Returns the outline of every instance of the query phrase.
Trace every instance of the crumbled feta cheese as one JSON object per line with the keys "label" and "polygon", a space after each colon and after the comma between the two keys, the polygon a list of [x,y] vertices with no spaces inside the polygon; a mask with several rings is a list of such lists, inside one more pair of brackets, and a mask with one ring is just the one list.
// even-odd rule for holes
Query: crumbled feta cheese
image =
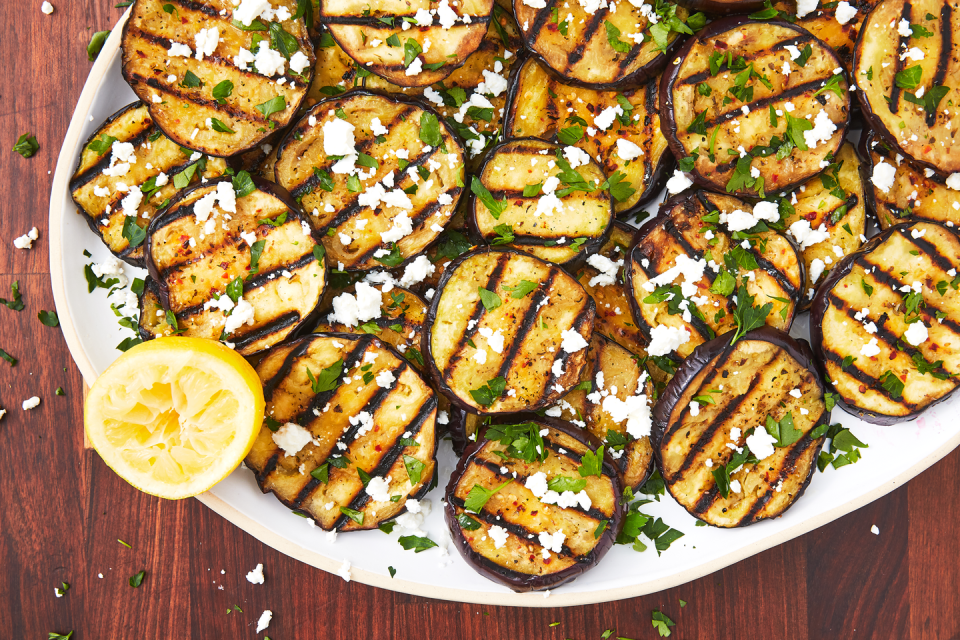
{"label": "crumbled feta cheese", "polygon": [[392,371],[388,370],[383,370],[376,376],[375,380],[378,386],[382,388],[388,389],[392,388],[396,378]]}
{"label": "crumbled feta cheese", "polygon": [[802,250],[826,240],[830,237],[829,232],[823,223],[815,230],[812,229],[809,221],[804,219],[800,219],[791,224],[788,233],[799,243]]}
{"label": "crumbled feta cheese", "polygon": [[[390,484],[387,479],[380,477],[375,477],[370,479],[365,488],[365,492],[376,502],[389,502],[391,497],[390,492]],[[410,510],[413,514],[417,511]]]}
{"label": "crumbled feta cheese", "polygon": [[263,564],[259,563],[254,569],[246,574],[246,580],[252,584],[264,584],[265,580],[263,572]]}
{"label": "crumbled feta cheese", "polygon": [[614,261],[600,254],[593,254],[587,260],[587,264],[601,272],[598,275],[591,278],[588,283],[589,287],[600,286],[609,286],[615,284],[618,272],[623,265],[623,260]]}
{"label": "crumbled feta cheese", "polygon": [[256,633],[259,633],[267,629],[271,621],[273,615],[271,610],[265,610],[261,615],[257,622]]}
{"label": "crumbled feta cheese", "polygon": [[54,11],[54,7],[49,1],[45,0],[41,6],[41,12],[47,15],[51,15]]}
{"label": "crumbled feta cheese", "polygon": [[811,149],[816,148],[820,143],[829,141],[833,136],[837,129],[836,125],[830,118],[825,110],[821,110],[814,119],[813,128],[803,132],[804,139],[807,145]]}
{"label": "crumbled feta cheese", "polygon": [[15,248],[24,250],[31,249],[34,241],[38,239],[38,231],[36,227],[32,227],[29,232],[14,239],[14,244]]}
{"label": "crumbled feta cheese", "polygon": [[579,332],[572,328],[561,332],[562,340],[561,347],[564,352],[573,354],[587,347],[588,343]]}
{"label": "crumbled feta cheese", "polygon": [[688,342],[690,338],[690,332],[685,328],[678,328],[665,325],[658,325],[651,330],[650,344],[647,349],[648,354],[652,356],[664,356],[674,351],[680,346]]}
{"label": "crumbled feta cheese", "polygon": [[495,549],[501,549],[506,543],[509,535],[506,529],[497,525],[492,525],[488,530],[488,534],[494,542]]}
{"label": "crumbled feta cheese", "polygon": [[928,328],[920,321],[918,321],[910,324],[904,333],[904,337],[911,345],[916,346],[920,345],[928,339]]}
{"label": "crumbled feta cheese", "polygon": [[255,321],[255,309],[251,303],[241,298],[232,311],[230,316],[227,317],[225,324],[224,331],[228,334],[232,333],[244,325],[253,325]]}
{"label": "crumbled feta cheese", "polygon": [[562,552],[562,547],[566,536],[562,531],[558,531],[552,534],[545,532],[539,533],[538,540],[543,549],[542,551],[544,559],[549,558],[549,552],[552,551],[558,554]]}
{"label": "crumbled feta cheese", "polygon": [[880,531],[877,525],[872,525],[870,531],[875,535],[879,535]]}
{"label": "crumbled feta cheese", "polygon": [[874,337],[866,344],[862,346],[859,353],[866,357],[872,357],[878,355],[881,351],[878,342],[877,338]]}
{"label": "crumbled feta cheese", "polygon": [[205,56],[211,56],[217,47],[220,39],[219,29],[215,27],[204,29],[200,29],[195,36],[196,56],[196,60],[203,60]]}
{"label": "crumbled feta cheese", "polygon": [[960,173],[953,173],[948,176],[945,183],[948,188],[952,190],[960,190]]}
{"label": "crumbled feta cheese", "polygon": [[40,398],[37,396],[32,396],[32,397],[22,402],[22,410],[28,410],[32,409],[36,407],[40,404]]}
{"label": "crumbled feta cheese", "polygon": [[619,105],[607,107],[594,117],[594,123],[598,129],[605,131],[610,128],[617,116],[623,114],[623,109]]}
{"label": "crumbled feta cheese", "polygon": [[819,0],[797,0],[797,17],[802,18],[816,9],[819,3]]}
{"label": "crumbled feta cheese", "polygon": [[279,448],[283,450],[286,456],[294,456],[298,453],[308,444],[312,441],[312,434],[302,426],[289,422],[280,427],[271,436],[273,441]]}
{"label": "crumbled feta cheese", "polygon": [[751,435],[746,438],[746,445],[749,449],[759,460],[763,460],[773,454],[775,450],[774,444],[776,440],[762,426],[758,426]]}
{"label": "crumbled feta cheese", "polygon": [[283,75],[286,63],[286,58],[276,50],[261,45],[254,55],[254,63],[259,74],[269,77],[276,75]]}
{"label": "crumbled feta cheese", "polygon": [[332,300],[333,313],[328,315],[328,321],[345,325],[352,328],[360,323],[380,317],[382,297],[378,290],[365,282],[358,282],[355,288],[356,296],[345,292]]}
{"label": "crumbled feta cheese", "polygon": [[332,120],[325,122],[322,128],[324,153],[329,156],[353,156],[357,155],[355,147],[355,129],[354,125],[347,121],[340,118],[335,118]]}
{"label": "crumbled feta cheese", "polygon": [[643,155],[643,150],[636,144],[631,141],[624,138],[620,138],[616,140],[617,154],[621,160],[628,161],[633,160],[642,155]]}
{"label": "crumbled feta cheese", "polygon": [[401,279],[399,283],[401,287],[410,287],[419,283],[434,273],[435,267],[426,255],[420,255],[413,261],[406,265]]}
{"label": "crumbled feta cheese", "polygon": [[666,185],[667,191],[671,194],[676,194],[692,186],[693,182],[688,173],[681,172],[679,169],[676,169],[672,177],[668,180]]}
{"label": "crumbled feta cheese", "polygon": [[191,57],[193,53],[192,49],[187,45],[179,42],[172,42],[167,53],[172,57]]}
{"label": "crumbled feta cheese", "polygon": [[858,11],[857,8],[845,0],[841,0],[838,4],[835,10],[835,18],[840,25],[845,25],[856,16]]}
{"label": "crumbled feta cheese", "polygon": [[825,268],[824,261],[816,257],[811,263],[810,268],[810,273],[811,283],[817,283]]}
{"label": "crumbled feta cheese", "polygon": [[338,576],[342,578],[345,582],[350,582],[352,578],[351,573],[351,563],[349,560],[345,560],[338,571]]}

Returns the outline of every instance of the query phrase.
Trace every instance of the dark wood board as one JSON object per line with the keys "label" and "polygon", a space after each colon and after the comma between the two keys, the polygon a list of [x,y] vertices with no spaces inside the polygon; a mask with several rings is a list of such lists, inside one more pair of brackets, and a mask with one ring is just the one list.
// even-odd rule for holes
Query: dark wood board
{"label": "dark wood board", "polygon": [[[20,282],[27,309],[18,313],[0,306],[0,346],[21,360],[14,368],[0,362],[0,405],[8,411],[0,426],[0,637],[37,639],[74,630],[73,640],[188,638],[357,639],[596,639],[607,629],[631,639],[658,638],[650,623],[652,610],[661,609],[677,623],[672,637],[716,640],[755,637],[798,640],[827,638],[960,639],[960,451],[955,452],[903,488],[825,527],[694,582],[650,596],[606,604],[563,609],[528,610],[448,603],[398,594],[344,581],[284,556],[237,529],[194,500],[166,502],[140,494],[116,477],[82,441],[82,381],[59,331],[39,324],[37,311],[54,309],[48,271],[47,208],[52,175],[61,142],[90,67],[85,49],[93,31],[112,27],[121,14],[112,0],[52,0],[57,10],[51,17],[40,12],[41,0],[0,2],[0,21],[7,27],[0,48],[0,230],[0,297],[14,279]],[[10,151],[19,133],[35,133],[42,149],[28,161]],[[11,240],[37,225],[41,238],[30,251],[15,250]],[[267,583],[255,586],[245,581],[244,574],[262,561]],[[256,620],[265,608],[275,613],[267,634],[255,635]],[[39,408],[24,413],[19,403],[34,394],[43,398]],[[143,568],[148,572],[141,588],[132,590],[126,580]],[[72,586],[62,599],[53,595],[62,580]],[[881,535],[869,533],[875,523]]]}

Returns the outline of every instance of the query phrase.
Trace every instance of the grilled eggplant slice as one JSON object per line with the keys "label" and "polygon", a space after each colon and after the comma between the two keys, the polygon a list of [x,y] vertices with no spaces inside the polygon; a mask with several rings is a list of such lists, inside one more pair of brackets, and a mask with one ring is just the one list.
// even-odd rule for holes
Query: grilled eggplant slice
{"label": "grilled eggplant slice", "polygon": [[176,331],[191,336],[227,340],[240,353],[248,357],[312,327],[325,288],[326,271],[319,242],[314,238],[307,220],[290,196],[277,185],[240,173],[233,184],[227,176],[185,191],[159,216],[153,219],[147,231],[145,261],[150,275],[156,280],[162,307],[176,319]]}
{"label": "grilled eggplant slice", "polygon": [[325,99],[338,96],[354,87],[362,87],[367,72],[359,68],[355,61],[337,44],[326,28],[321,26],[320,31],[320,36],[315,46],[316,58],[313,80],[307,96],[306,102],[309,107]]}
{"label": "grilled eggplant slice", "polygon": [[344,0],[325,0],[321,5],[318,18],[347,54],[363,68],[401,86],[426,86],[440,81],[447,77],[477,49],[486,32],[494,0],[467,0],[451,3],[446,0],[411,3],[398,0],[379,3],[372,11],[370,5]]}
{"label": "grilled eggplant slice", "polygon": [[782,515],[802,494],[814,473],[816,460],[825,439],[830,413],[826,408],[823,385],[814,364],[809,345],[771,327],[761,327],[732,342],[732,332],[697,347],[670,382],[654,408],[654,450],[664,482],[673,497],[696,518],[716,527],[739,527]]}
{"label": "grilled eggplant slice", "polygon": [[853,76],[860,89],[857,93],[864,115],[884,141],[921,165],[947,175],[960,170],[960,146],[955,137],[960,118],[956,112],[957,95],[951,93],[954,59],[958,55],[954,35],[960,28],[960,13],[953,4],[930,0],[886,0],[878,5],[865,20],[856,46]]}
{"label": "grilled eggplant slice", "polygon": [[960,371],[960,278],[960,239],[955,231],[934,222],[917,220],[892,227],[869,241],[861,250],[847,257],[836,267],[819,290],[810,315],[811,336],[818,361],[839,396],[838,402],[846,411],[868,422],[890,424],[915,418],[927,408],[947,398],[957,388]]}
{"label": "grilled eggplant slice", "polygon": [[138,298],[140,312],[138,322],[138,333],[142,340],[150,340],[160,337],[176,335],[177,330],[170,325],[166,318],[166,314],[161,301],[159,287],[154,279],[148,275],[144,280],[144,286]]}
{"label": "grilled eggplant slice", "polygon": [[[839,3],[827,2],[820,3],[815,10],[796,20],[796,24],[806,29],[832,49],[840,59],[845,70],[849,72],[852,68],[855,45],[864,20],[879,0],[854,0],[847,3],[850,7],[856,9],[856,14],[851,17],[847,13],[849,9],[838,11]],[[779,11],[788,14],[796,14],[796,3],[781,1],[774,5]]]}
{"label": "grilled eggplant slice", "polygon": [[437,386],[452,402],[468,412],[494,414],[540,409],[552,404],[578,382],[587,360],[587,346],[593,330],[595,310],[593,301],[572,277],[556,266],[515,250],[484,248],[462,255],[447,268],[432,301],[425,332],[423,353],[429,370]]}
{"label": "grilled eggplant slice", "polygon": [[[765,323],[788,332],[794,319],[805,276],[802,257],[798,247],[784,235],[767,227],[762,216],[768,220],[779,217],[776,205],[763,203],[754,209],[744,202],[730,196],[698,191],[679,194],[663,203],[659,215],[642,226],[625,265],[626,289],[634,319],[651,355],[668,357],[677,362],[691,353],[699,345],[736,327],[737,300],[744,304],[743,287],[758,308],[771,304]],[[729,232],[730,227],[740,228],[751,225],[747,231]]]}
{"label": "grilled eggplant slice", "polygon": [[[680,33],[672,30],[651,29],[655,22],[669,23],[670,16],[684,25],[689,15],[687,10],[669,2],[658,3],[657,15],[651,16],[651,5],[642,8],[629,2],[594,5],[589,13],[583,3],[562,3],[557,0],[548,0],[542,3],[513,0],[514,12],[527,47],[541,58],[545,64],[570,82],[593,89],[609,89],[639,85],[657,74],[680,42]],[[692,33],[691,28],[685,25],[686,33]],[[698,17],[697,26],[703,23]]]}
{"label": "grilled eggplant slice", "polygon": [[562,398],[558,404],[546,411],[547,416],[559,417],[585,429],[604,444],[618,471],[622,486],[638,490],[653,471],[653,452],[649,437],[651,426],[651,410],[655,401],[656,393],[652,379],[640,364],[640,358],[606,337],[595,333],[590,344],[587,362],[580,385]]}
{"label": "grilled eggplant slice", "polygon": [[[91,229],[116,256],[135,266],[143,266],[142,230],[156,213],[181,189],[190,184],[198,184],[201,178],[214,179],[226,172],[226,163],[220,159],[202,157],[180,147],[165,137],[155,125],[146,107],[138,101],[122,109],[108,118],[85,144],[70,184],[73,199]],[[136,222],[137,230],[128,226]]]}
{"label": "grilled eggplant slice", "polygon": [[257,366],[267,402],[265,422],[245,463],[254,473],[261,491],[274,493],[283,504],[313,519],[324,530],[348,531],[371,529],[406,510],[406,500],[421,498],[428,491],[435,467],[437,400],[435,394],[404,359],[375,337],[340,334],[315,334],[272,349]]}
{"label": "grilled eggplant slice", "polygon": [[801,249],[806,270],[806,281],[801,298],[801,310],[808,308],[812,301],[817,285],[823,281],[823,275],[828,273],[843,257],[856,251],[862,245],[866,224],[866,208],[857,153],[850,143],[845,143],[837,156],[824,172],[809,181],[790,198],[792,210],[784,216],[783,223],[788,229],[799,222],[798,234],[802,237],[808,229],[827,232],[828,237]]}
{"label": "grilled eggplant slice", "polygon": [[468,226],[488,243],[513,247],[527,252],[539,258],[560,264],[569,263],[597,250],[606,241],[613,218],[613,202],[601,167],[580,149],[573,147],[564,148],[552,143],[532,138],[510,140],[492,150],[480,173],[471,186],[474,195],[467,216]]}
{"label": "grilled eggplant slice", "polygon": [[279,147],[275,171],[277,183],[289,190],[307,212],[312,212],[312,223],[323,240],[329,262],[343,270],[366,270],[381,266],[395,267],[424,250],[437,237],[454,212],[461,193],[463,153],[458,141],[434,112],[419,104],[397,97],[389,97],[366,91],[355,91],[317,104],[296,124]]}
{"label": "grilled eggplant slice", "polygon": [[936,221],[952,226],[960,224],[960,191],[946,187],[946,177],[928,168],[920,168],[904,158],[876,136],[873,131],[865,131],[860,140],[860,152],[864,160],[862,167],[862,179],[869,208],[873,211],[880,228],[884,230],[908,220],[919,219]]}
{"label": "grilled eggplant slice", "polygon": [[[533,416],[534,420],[514,425],[494,425],[486,430],[487,437],[470,447],[461,459],[446,488],[445,520],[457,547],[464,559],[481,575],[519,592],[554,588],[573,580],[599,562],[612,546],[621,526],[621,491],[616,469],[609,456],[602,455],[592,475],[581,476],[580,470],[585,455],[591,455],[601,444],[587,433],[567,423]],[[532,446],[521,449],[518,444],[523,436],[534,440],[543,452],[539,456]]]}
{"label": "grilled eggplant slice", "polygon": [[269,136],[275,127],[284,127],[290,122],[306,94],[312,78],[314,62],[313,46],[302,18],[292,19],[299,3],[294,0],[272,0],[272,9],[290,18],[270,23],[266,18],[254,20],[247,29],[233,25],[234,4],[221,0],[208,4],[184,0],[136,0],[124,29],[121,48],[123,77],[147,106],[157,126],[177,144],[214,156],[231,156],[251,148]]}
{"label": "grilled eggplant slice", "polygon": [[717,20],[687,42],[677,55],[680,64],[671,64],[661,78],[660,113],[668,143],[681,164],[689,163],[691,176],[697,183],[711,189],[748,196],[794,188],[821,171],[821,163],[839,151],[849,122],[849,91],[838,57],[825,45],[801,27],[780,21],[757,22],[742,16]]}
{"label": "grilled eggplant slice", "polygon": [[332,306],[325,305],[320,313],[321,321],[313,331],[323,333],[354,333],[359,335],[374,334],[381,340],[394,348],[405,357],[417,371],[423,371],[424,363],[421,352],[423,327],[427,312],[427,305],[421,298],[409,290],[394,286],[374,285],[382,297],[379,317],[364,324],[349,326],[336,321],[336,318],[331,316]]}
{"label": "grilled eggplant slice", "polygon": [[675,161],[661,132],[657,101],[658,77],[634,89],[626,89],[621,92],[588,90],[561,82],[536,58],[528,58],[519,68],[514,77],[505,128],[507,137],[534,137],[557,142],[573,143],[599,162],[607,177],[612,178],[619,173],[616,186],[611,189],[617,217],[628,217],[659,194]]}

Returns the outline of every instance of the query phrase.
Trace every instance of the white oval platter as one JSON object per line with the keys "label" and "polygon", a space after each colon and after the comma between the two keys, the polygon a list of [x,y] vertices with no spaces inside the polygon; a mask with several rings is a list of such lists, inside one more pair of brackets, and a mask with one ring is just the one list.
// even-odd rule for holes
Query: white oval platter
{"label": "white oval platter", "polygon": [[[580,605],[644,595],[688,582],[822,526],[890,492],[936,462],[960,444],[960,421],[949,419],[950,411],[958,406],[956,399],[938,405],[917,420],[890,427],[872,426],[836,409],[833,416],[869,445],[857,464],[816,474],[804,496],[781,518],[734,531],[695,526],[695,520],[668,496],[643,508],[644,512],[657,517],[686,534],[660,556],[651,548],[641,554],[626,546],[615,546],[598,566],[570,584],[549,593],[517,594],[476,574],[457,554],[446,532],[438,501],[456,460],[447,441],[440,448],[440,485],[428,496],[434,506],[422,528],[442,547],[417,554],[402,549],[397,542],[398,532],[388,535],[378,531],[345,534],[330,543],[325,533],[289,511],[272,496],[260,493],[251,472],[242,467],[198,499],[223,517],[269,546],[315,567],[335,574],[349,560],[353,579],[374,586],[427,597],[483,604],[539,607]],[[57,309],[68,346],[85,380],[90,383],[121,353],[114,347],[132,334],[119,326],[101,288],[89,294],[82,268],[91,261],[102,262],[110,255],[77,212],[67,188],[82,144],[105,118],[137,98],[120,76],[120,31],[126,15],[112,32],[92,69],[74,113],[60,153],[50,200],[50,268]],[[792,333],[799,337],[808,337],[806,317],[799,318]],[[390,578],[387,566],[396,568],[396,578]],[[128,276],[142,275],[128,265]]]}

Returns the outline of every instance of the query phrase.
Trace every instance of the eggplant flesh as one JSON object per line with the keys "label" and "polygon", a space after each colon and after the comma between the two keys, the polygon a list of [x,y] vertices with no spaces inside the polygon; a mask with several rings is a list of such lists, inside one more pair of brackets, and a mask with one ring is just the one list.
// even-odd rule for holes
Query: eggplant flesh
{"label": "eggplant flesh", "polygon": [[426,8],[415,11],[410,3],[397,0],[380,1],[372,11],[369,5],[345,0],[325,0],[320,7],[318,19],[347,54],[364,69],[398,85],[412,87],[429,85],[445,79],[477,49],[485,34],[493,6],[493,0],[463,0],[454,4],[446,3],[448,18],[438,11],[437,3],[433,4],[429,22],[423,14]]}
{"label": "eggplant flesh", "polygon": [[[478,196],[473,196],[468,213],[468,224],[485,242],[516,248],[544,260],[561,264],[569,263],[597,250],[606,241],[613,218],[612,198],[607,190],[595,188],[606,179],[595,160],[576,158],[577,166],[563,153],[567,150],[551,143],[531,138],[508,141],[491,151],[477,179],[496,203],[486,203]],[[575,189],[573,185],[584,181],[592,186],[590,191]],[[564,162],[579,177],[573,178],[560,166]]]}
{"label": "eggplant flesh", "polygon": [[[742,240],[734,240],[720,216],[754,211],[747,203],[730,196],[698,191],[679,194],[663,203],[659,215],[641,227],[625,265],[626,289],[635,323],[649,347],[656,327],[667,326],[676,332],[687,331],[687,339],[666,356],[678,360],[689,355],[696,346],[736,327],[734,298],[742,285],[758,307],[771,304],[765,323],[788,332],[795,317],[804,279],[804,266],[798,247],[783,234],[768,228]],[[678,266],[681,262],[699,265],[689,270],[692,278],[702,270],[702,275],[691,282]],[[658,349],[647,349],[656,356],[664,356]],[[674,276],[670,282],[663,282],[670,275]]]}
{"label": "eggplant flesh", "polygon": [[298,200],[322,239],[329,261],[341,270],[366,270],[386,266],[394,267],[422,252],[439,234],[454,212],[461,194],[463,154],[459,143],[444,123],[424,105],[399,97],[382,95],[363,90],[319,103],[304,115],[281,142],[275,167],[276,181]]}
{"label": "eggplant flesh", "polygon": [[[611,340],[595,333],[590,343],[587,365],[584,369],[580,385],[561,399],[559,403],[546,411],[546,415],[558,417],[587,430],[604,444],[619,473],[622,485],[636,491],[642,486],[653,470],[653,453],[649,438],[650,414],[656,395],[653,381],[641,365],[638,358]],[[630,411],[625,418],[621,415],[625,410]],[[611,395],[615,400],[607,400]]]}
{"label": "eggplant flesh", "polygon": [[[600,475],[586,476],[582,491],[585,496],[576,505],[561,507],[539,486],[561,477],[571,480],[581,479],[578,469],[582,456],[597,449],[601,444],[581,430],[562,421],[532,417],[536,420],[520,424],[544,433],[545,456],[528,461],[510,456],[504,443],[483,439],[470,446],[458,464],[446,488],[445,518],[453,540],[464,559],[482,575],[519,592],[534,591],[553,588],[569,582],[597,564],[610,549],[619,530],[622,511],[620,503],[621,491],[615,468],[608,457],[603,458]],[[499,487],[479,510],[467,510],[467,502],[475,486],[490,492]]]}
{"label": "eggplant flesh", "polygon": [[960,32],[960,12],[955,4],[929,0],[890,0],[878,4],[864,22],[855,52],[853,76],[859,87],[858,95],[865,118],[884,141],[921,165],[947,175],[960,171],[960,155],[955,133],[960,121],[956,108],[955,82],[956,33]]}
{"label": "eggplant flesh", "polygon": [[880,234],[840,263],[819,290],[811,312],[811,335],[820,366],[839,396],[839,404],[848,412],[871,423],[890,424],[915,418],[925,410],[948,397],[957,387],[960,370],[960,296],[957,270],[960,266],[960,239],[955,231],[934,222],[920,220],[897,225]]}
{"label": "eggplant flesh", "polygon": [[[837,57],[829,48],[801,27],[780,21],[755,21],[744,16],[722,19],[710,24],[695,38],[688,39],[678,54],[679,64],[670,64],[661,79],[660,113],[667,139],[677,158],[691,158],[693,180],[706,188],[742,195],[759,196],[793,188],[821,171],[821,163],[840,150],[849,121],[850,101],[847,81]],[[811,55],[803,59],[807,46]]]}
{"label": "eggplant flesh", "polygon": [[[932,170],[919,167],[903,157],[871,131],[861,137],[861,155],[864,159],[862,171],[867,200],[880,228],[884,230],[896,225],[916,219],[930,220],[950,225],[960,225],[960,192],[946,187],[946,177]],[[884,179],[883,173],[894,175],[892,180]]]}
{"label": "eggplant flesh", "polygon": [[[768,326],[750,332],[732,344],[733,331],[699,346],[682,365],[661,396],[654,410],[654,451],[667,489],[686,510],[708,524],[724,528],[743,526],[781,515],[800,497],[810,481],[825,437],[811,438],[811,431],[829,423],[830,412],[826,410],[823,386],[808,345]],[[789,418],[797,433],[793,442],[763,436],[768,418],[780,424]],[[751,443],[759,451],[736,461],[737,468],[729,468],[733,458],[749,451]],[[767,453],[759,439],[774,440],[771,452],[759,461],[756,456]]]}
{"label": "eggplant flesh", "polygon": [[607,178],[617,175],[626,188],[620,200],[615,198],[614,208],[618,217],[627,218],[658,195],[675,161],[661,132],[657,101],[658,77],[640,86],[620,91],[600,91],[581,88],[562,82],[534,57],[523,62],[514,75],[509,109],[506,118],[505,135],[513,138],[534,137],[552,141],[571,140],[592,158],[597,158]]}
{"label": "eggplant flesh", "polygon": [[[865,18],[875,6],[879,4],[879,0],[855,0],[847,3],[858,10],[856,14],[841,24],[837,12],[838,5],[832,3],[821,3],[815,10],[801,18],[797,18],[796,24],[806,29],[832,49],[840,59],[845,70],[849,73],[852,69],[855,46]],[[796,13],[796,3],[781,1],[774,4],[778,10],[791,14]]]}
{"label": "eggplant flesh", "polygon": [[[223,175],[228,166],[221,158],[194,157],[193,152],[182,148],[163,135],[155,125],[146,106],[139,101],[121,109],[105,121],[86,142],[70,182],[72,198],[93,232],[97,234],[114,255],[135,266],[143,266],[143,244],[131,245],[129,232],[125,237],[123,232],[127,217],[133,218],[142,229],[180,191],[175,184],[189,176],[188,185],[196,185],[203,178],[209,180]],[[134,146],[132,156],[121,153],[114,159],[114,147],[120,152],[126,144]],[[132,190],[140,190],[140,197],[130,201]]]}
{"label": "eggplant flesh", "polygon": [[[541,8],[535,8],[523,0],[514,0],[513,8],[527,48],[534,52],[553,70],[568,81],[588,88],[611,89],[626,86],[635,86],[656,75],[663,66],[675,45],[679,43],[680,33],[673,31],[668,32],[666,49],[662,50],[651,34],[652,21],[640,7],[629,3],[615,3],[596,8],[595,12],[589,14],[582,4],[562,3],[557,0],[547,0]],[[676,18],[684,22],[689,15],[685,8],[676,7]]]}
{"label": "eggplant flesh", "polygon": [[[184,0],[136,0],[124,28],[121,48],[123,77],[148,108],[156,124],[177,144],[213,156],[232,156],[252,148],[291,121],[305,97],[312,78],[314,62],[313,46],[302,18],[269,23],[273,37],[266,38],[266,30],[240,29],[232,23],[233,6],[221,1],[222,8]],[[271,46],[275,57],[283,62],[268,69],[270,75],[257,71],[252,50]],[[296,0],[275,0],[273,7],[288,9],[290,17],[297,12]],[[217,38],[211,51],[198,51],[196,42]],[[291,68],[303,62],[302,71]]]}
{"label": "eggplant flesh", "polygon": [[173,330],[185,335],[227,341],[240,353],[248,357],[310,328],[324,293],[327,267],[317,258],[319,246],[303,213],[281,187],[252,177],[255,189],[239,198],[230,178],[220,178],[184,192],[159,216],[153,219],[147,231],[146,260],[148,271],[157,282],[161,303],[177,322]]}
{"label": "eggplant flesh", "polygon": [[[437,400],[434,393],[403,358],[375,337],[340,334],[313,334],[270,350],[258,364],[257,371],[265,388],[266,419],[244,464],[253,472],[261,491],[273,493],[286,506],[315,521],[323,530],[349,531],[371,529],[405,511],[407,500],[420,498],[428,491],[435,467]],[[332,370],[333,384],[319,390],[314,380],[325,382]]]}
{"label": "eggplant flesh", "polygon": [[431,303],[422,349],[430,372],[439,389],[463,410],[473,413],[511,413],[544,408],[578,384],[587,356],[586,347],[593,332],[595,309],[593,301],[571,276],[558,267],[529,255],[509,249],[486,248],[465,254],[453,262],[445,272]]}
{"label": "eggplant flesh", "polygon": [[803,260],[806,268],[806,280],[801,298],[801,309],[809,308],[817,286],[840,260],[860,247],[866,231],[866,207],[864,191],[866,185],[861,181],[860,160],[851,143],[845,143],[833,161],[820,176],[811,179],[789,197],[794,210],[782,220],[787,229],[799,222],[805,228],[803,220],[813,230],[823,230],[828,234],[828,238],[802,249]]}

